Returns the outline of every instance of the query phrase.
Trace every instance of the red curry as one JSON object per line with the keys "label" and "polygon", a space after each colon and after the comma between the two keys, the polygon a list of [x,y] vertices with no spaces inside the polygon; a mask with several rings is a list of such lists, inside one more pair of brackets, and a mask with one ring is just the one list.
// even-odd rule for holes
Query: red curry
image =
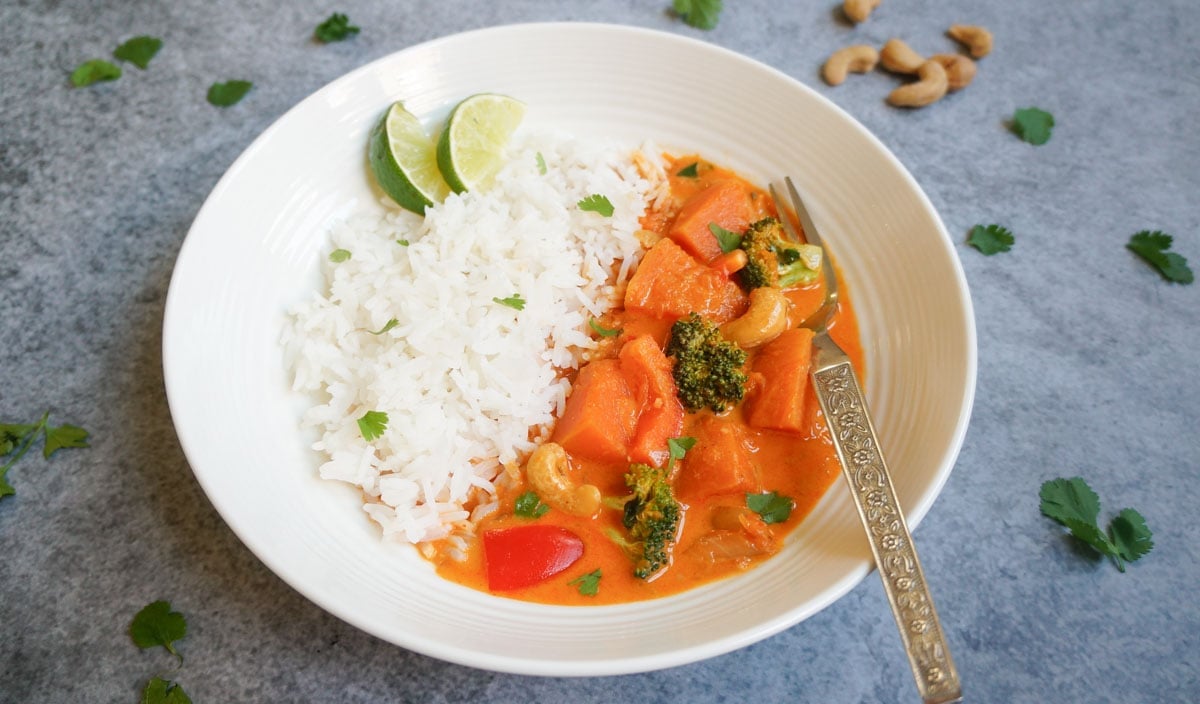
{"label": "red curry", "polygon": [[[623,303],[597,322],[600,329],[621,332],[601,339],[599,349],[577,375],[567,407],[549,440],[562,446],[570,462],[565,478],[575,486],[592,485],[606,498],[628,494],[624,478],[632,462],[671,467],[670,482],[683,511],[669,566],[646,580],[634,576],[629,554],[605,533],[622,530],[622,511],[605,505],[589,516],[553,509],[535,518],[514,515],[515,500],[531,489],[524,472],[510,472],[511,483],[500,482],[498,510],[481,521],[466,559],[460,562],[439,549],[433,556],[442,576],[480,590],[525,600],[558,604],[607,604],[662,597],[748,569],[778,551],[786,535],[810,512],[840,471],[822,414],[807,381],[812,332],[796,327],[823,302],[823,280],[782,290],[789,303],[787,330],[770,342],[747,351],[745,399],[724,413],[684,411],[676,397],[669,358],[663,352],[674,321],[695,311],[719,324],[734,320],[746,313],[750,298],[731,270],[739,266],[721,247],[709,224],[740,234],[760,218],[780,216],[769,195],[732,172],[691,156],[667,159],[671,199],[642,219],[648,249],[625,290]],[[831,334],[863,371],[855,314],[843,292]],[[783,522],[767,523],[747,508],[747,496],[771,491],[792,501],[791,513]],[[668,458],[667,438],[695,438],[692,448],[676,463]],[[582,578],[601,570],[596,590],[581,589]]]}

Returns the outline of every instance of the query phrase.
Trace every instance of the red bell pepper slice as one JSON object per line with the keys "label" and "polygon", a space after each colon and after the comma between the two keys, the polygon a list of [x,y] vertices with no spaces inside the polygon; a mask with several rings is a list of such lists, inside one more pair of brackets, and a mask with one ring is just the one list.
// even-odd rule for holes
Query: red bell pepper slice
{"label": "red bell pepper slice", "polygon": [[482,533],[489,588],[492,592],[518,589],[540,583],[570,567],[582,556],[584,549],[583,541],[574,533],[564,528],[548,525],[528,525],[502,529],[489,530]]}

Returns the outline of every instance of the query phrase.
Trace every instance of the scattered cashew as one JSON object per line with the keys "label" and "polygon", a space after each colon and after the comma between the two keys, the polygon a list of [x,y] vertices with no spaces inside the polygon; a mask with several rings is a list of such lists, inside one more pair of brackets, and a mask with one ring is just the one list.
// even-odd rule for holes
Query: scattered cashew
{"label": "scattered cashew", "polygon": [[750,349],[767,343],[779,336],[787,327],[787,316],[790,303],[781,290],[774,287],[760,287],[751,291],[749,308],[743,315],[722,325],[720,331],[725,338],[736,343],[744,349]]}
{"label": "scattered cashew", "polygon": [[826,82],[833,86],[839,85],[846,79],[848,72],[865,73],[874,68],[879,59],[879,53],[874,47],[867,45],[856,45],[843,48],[833,53],[826,62],[823,69],[823,76]]}
{"label": "scattered cashew", "polygon": [[930,60],[922,64],[918,70],[918,81],[897,88],[890,93],[887,100],[891,105],[899,107],[922,107],[937,101],[945,95],[948,89],[948,80],[946,72],[940,63]]}
{"label": "scattered cashew", "polygon": [[864,22],[869,16],[874,8],[880,6],[881,0],[844,0],[843,6],[843,10],[847,18],[856,24]]}
{"label": "scattered cashew", "polygon": [[968,57],[956,54],[940,54],[930,57],[930,60],[941,64],[945,70],[948,82],[948,90],[952,92],[962,89],[971,82],[975,75],[977,68],[975,62]]}
{"label": "scattered cashew", "polygon": [[993,38],[991,32],[981,26],[963,25],[954,24],[947,31],[948,36],[966,46],[971,56],[977,59],[988,55],[992,49]]}
{"label": "scattered cashew", "polygon": [[893,37],[887,41],[879,53],[880,62],[885,69],[894,73],[909,74],[915,74],[926,59],[919,54],[903,41]]}
{"label": "scattered cashew", "polygon": [[600,509],[602,494],[596,486],[588,484],[575,486],[566,475],[569,465],[569,459],[564,449],[556,443],[548,442],[539,446],[531,455],[526,466],[526,476],[530,484],[540,498],[553,508],[578,516],[592,516]]}

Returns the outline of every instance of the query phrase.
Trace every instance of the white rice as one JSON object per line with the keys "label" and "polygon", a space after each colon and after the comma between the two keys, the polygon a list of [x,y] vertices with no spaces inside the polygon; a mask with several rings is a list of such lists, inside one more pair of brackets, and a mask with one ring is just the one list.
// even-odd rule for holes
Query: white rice
{"label": "white rice", "polygon": [[[365,511],[382,526],[384,536],[416,543],[470,531],[468,505],[486,512],[503,465],[522,461],[561,411],[570,387],[563,370],[577,368],[593,345],[587,320],[608,310],[641,253],[635,233],[648,202],[662,192],[664,182],[655,150],[648,145],[639,153],[616,144],[588,142],[557,135],[519,136],[492,188],[454,196],[428,210],[424,219],[393,207],[375,207],[338,225],[331,234],[331,250],[323,252],[325,289],[292,310],[283,340],[294,374],[293,389],[312,395],[315,403],[302,420],[322,437],[313,447],[325,457],[319,475],[361,487]],[[387,431],[371,443],[364,440],[356,421],[371,410],[388,414]],[[578,209],[577,202],[595,193],[607,197],[616,210],[611,218]],[[518,294],[526,301],[520,312],[493,301]],[[645,178],[633,162],[648,157],[658,172]],[[333,264],[327,255],[337,248],[351,252],[349,260]],[[394,318],[398,323],[384,334],[372,335]],[[547,173],[539,173],[538,153],[543,157]]]}

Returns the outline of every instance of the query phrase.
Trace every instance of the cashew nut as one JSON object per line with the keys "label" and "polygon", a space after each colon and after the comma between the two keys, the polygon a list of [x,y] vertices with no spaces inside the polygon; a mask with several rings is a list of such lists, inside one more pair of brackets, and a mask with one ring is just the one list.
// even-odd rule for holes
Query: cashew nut
{"label": "cashew nut", "polygon": [[893,37],[887,41],[879,53],[880,61],[884,68],[894,73],[909,74],[915,74],[926,59],[919,54],[903,41]]}
{"label": "cashew nut", "polygon": [[988,55],[992,49],[993,41],[991,32],[981,26],[963,25],[954,24],[947,31],[948,36],[966,46],[971,56],[977,59]]}
{"label": "cashew nut", "polygon": [[880,5],[881,0],[844,0],[843,6],[843,10],[847,18],[856,24],[864,22],[872,12],[872,10]]}
{"label": "cashew nut", "polygon": [[948,89],[948,80],[946,72],[940,63],[930,60],[922,64],[918,70],[918,81],[897,88],[889,94],[887,101],[894,106],[901,107],[922,107],[937,101],[945,95]]}
{"label": "cashew nut", "polygon": [[531,455],[526,466],[526,476],[531,486],[542,500],[553,508],[578,516],[592,516],[600,509],[602,494],[596,486],[588,484],[575,486],[566,475],[569,465],[569,459],[564,449],[556,443],[548,442],[539,446]]}
{"label": "cashew nut", "polygon": [[879,60],[879,53],[874,47],[867,45],[856,45],[843,48],[833,53],[826,62],[823,69],[823,76],[826,82],[833,86],[839,85],[846,79],[848,72],[864,73],[873,69]]}
{"label": "cashew nut", "polygon": [[774,287],[759,287],[750,292],[749,307],[743,315],[722,325],[720,331],[725,338],[736,343],[744,349],[750,349],[767,343],[779,336],[787,327],[787,317],[790,303],[781,290]]}
{"label": "cashew nut", "polygon": [[962,89],[971,82],[975,75],[977,68],[975,62],[968,57],[956,54],[940,54],[930,57],[930,61],[935,61],[943,66],[947,74],[948,90],[952,92]]}

